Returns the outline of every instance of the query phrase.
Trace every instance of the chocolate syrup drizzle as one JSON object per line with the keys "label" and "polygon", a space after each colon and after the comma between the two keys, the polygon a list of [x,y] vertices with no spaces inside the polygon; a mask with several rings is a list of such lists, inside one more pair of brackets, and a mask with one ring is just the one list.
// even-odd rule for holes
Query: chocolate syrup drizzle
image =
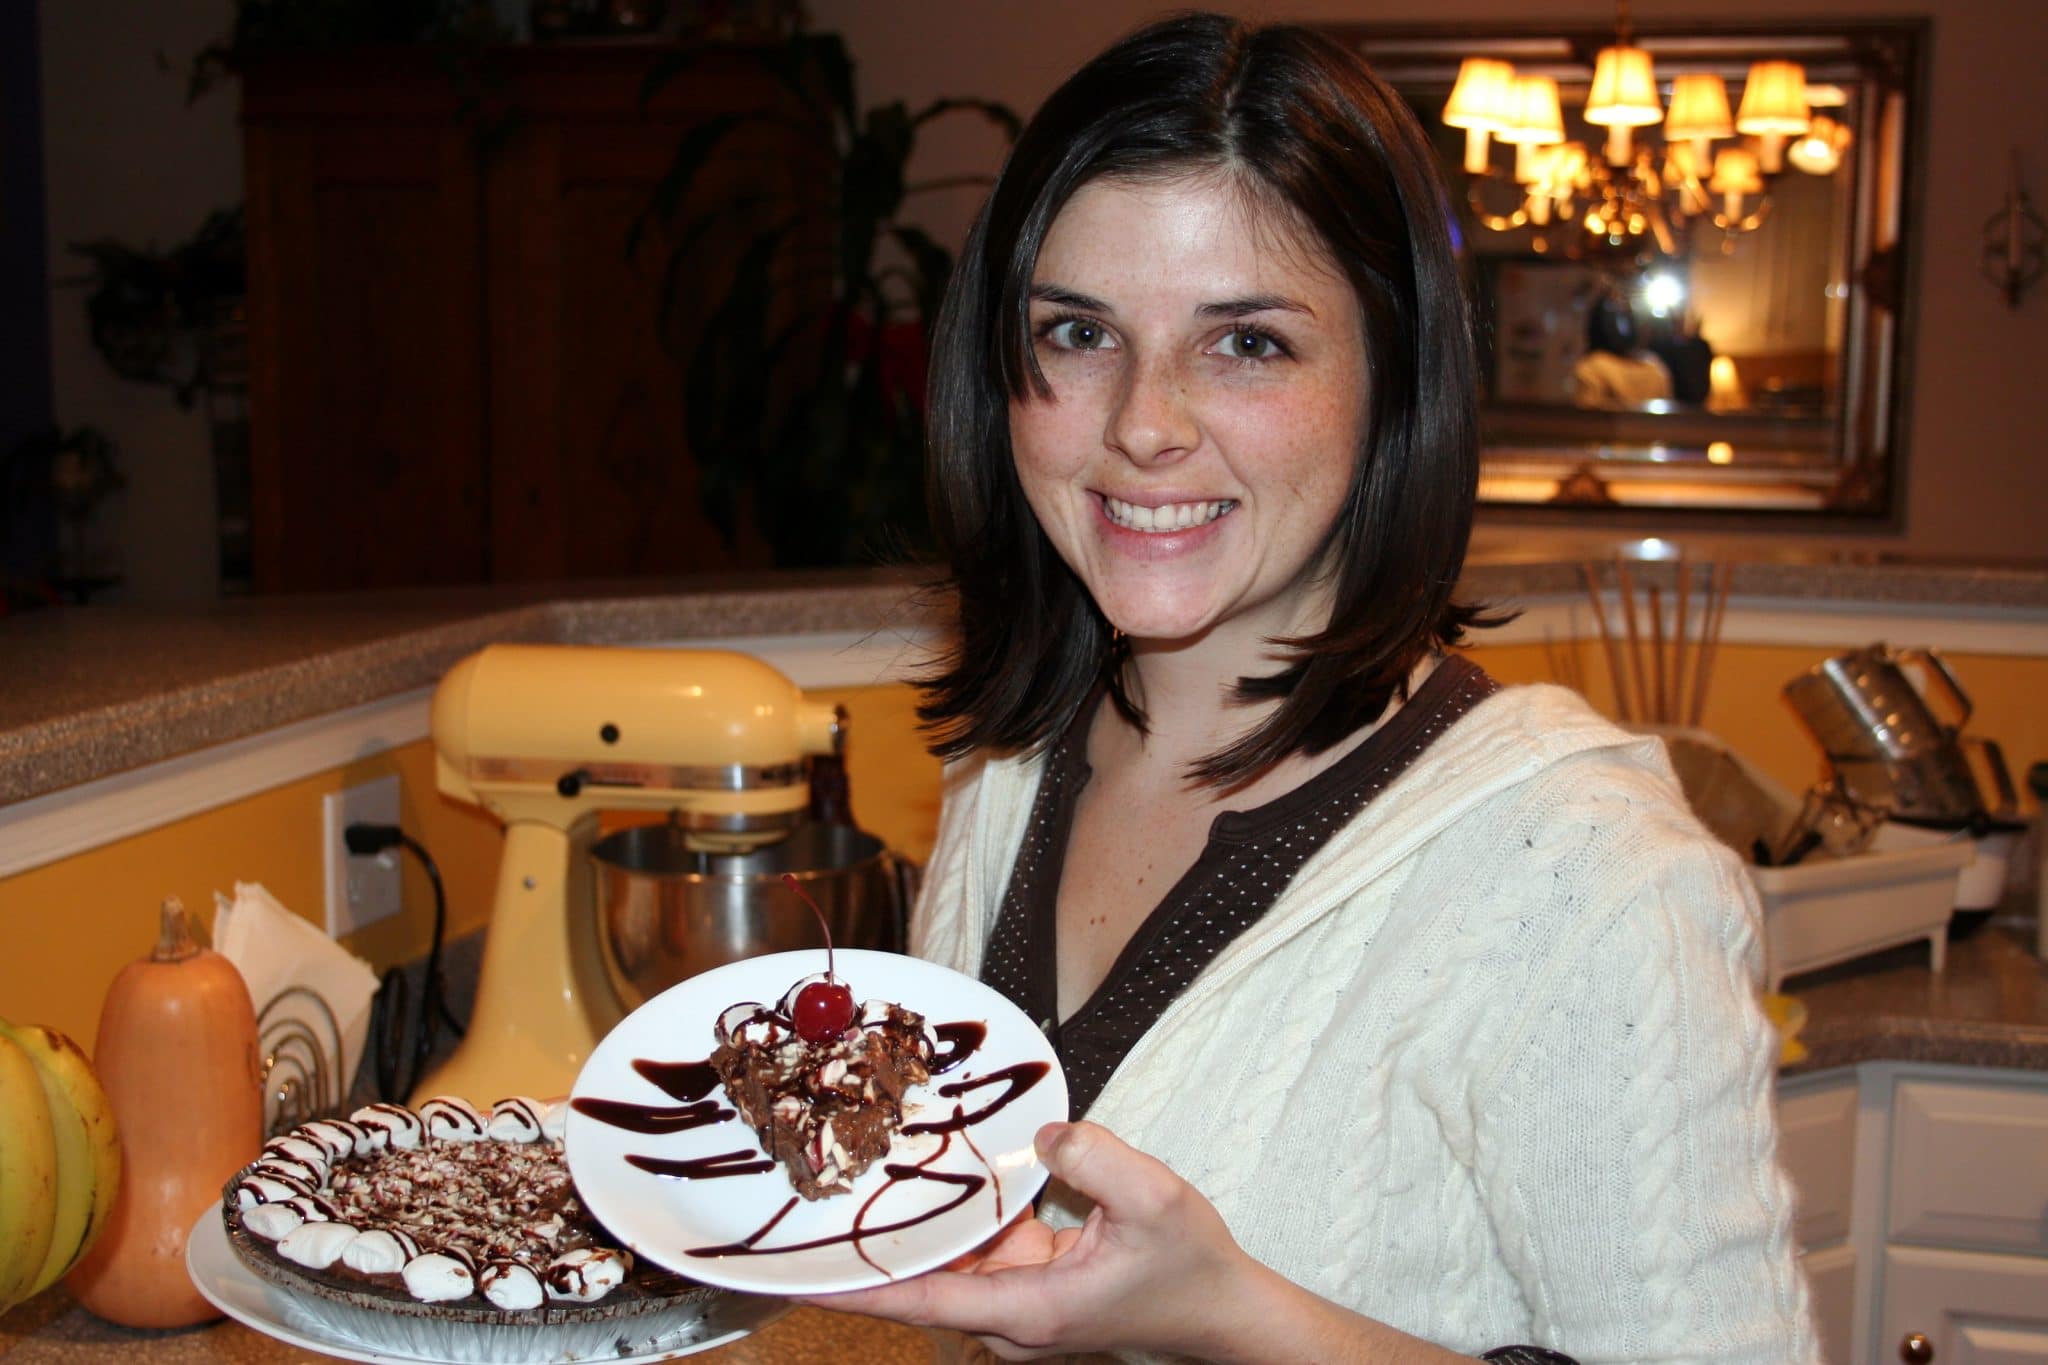
{"label": "chocolate syrup drizzle", "polygon": [[[939,1096],[952,1100],[994,1084],[1006,1087],[998,1097],[970,1113],[956,1103],[949,1118],[902,1127],[901,1135],[937,1134],[942,1139],[937,1149],[916,1164],[886,1163],[887,1181],[868,1197],[845,1232],[797,1243],[764,1246],[760,1244],[800,1201],[794,1195],[756,1231],[737,1242],[685,1250],[686,1255],[699,1258],[784,1254],[849,1243],[864,1261],[885,1275],[890,1273],[870,1258],[861,1244],[864,1239],[917,1226],[959,1208],[994,1183],[997,1227],[1002,1223],[1002,1191],[993,1169],[965,1130],[1003,1110],[1047,1075],[1049,1064],[1030,1061],[939,1086]],[[633,1069],[681,1104],[663,1107],[592,1098],[575,1098],[571,1107],[590,1118],[629,1131],[652,1134],[677,1133],[736,1117],[735,1112],[707,1098],[719,1081],[708,1059],[682,1062],[634,1059]],[[672,1159],[629,1153],[627,1163],[656,1175],[684,1179],[713,1179],[764,1173],[775,1169],[775,1161],[756,1151],[738,1150],[694,1159]],[[912,1217],[867,1227],[864,1221],[881,1197],[901,1183],[920,1180],[957,1187],[958,1193],[947,1202]],[[976,1021],[959,1021],[934,1027],[939,1044],[928,1070],[934,1075],[949,1073],[977,1051],[986,1039],[986,1025]],[[946,1153],[956,1131],[989,1174],[931,1171],[928,1167]]]}

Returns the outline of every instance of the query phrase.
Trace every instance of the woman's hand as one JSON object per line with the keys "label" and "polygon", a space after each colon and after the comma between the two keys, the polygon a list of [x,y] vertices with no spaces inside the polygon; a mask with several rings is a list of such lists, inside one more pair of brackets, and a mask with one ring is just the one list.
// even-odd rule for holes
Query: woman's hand
{"label": "woman's hand", "polygon": [[1221,1216],[1201,1194],[1162,1163],[1124,1143],[1096,1124],[1048,1124],[1036,1134],[1036,1147],[1052,1174],[1097,1204],[1081,1227],[1056,1230],[1027,1215],[1003,1231],[967,1270],[943,1270],[882,1287],[807,1300],[822,1306],[971,1333],[1006,1360],[1122,1346],[1215,1356],[1232,1326],[1217,1315],[1244,1313],[1243,1288],[1264,1271],[1235,1244]]}

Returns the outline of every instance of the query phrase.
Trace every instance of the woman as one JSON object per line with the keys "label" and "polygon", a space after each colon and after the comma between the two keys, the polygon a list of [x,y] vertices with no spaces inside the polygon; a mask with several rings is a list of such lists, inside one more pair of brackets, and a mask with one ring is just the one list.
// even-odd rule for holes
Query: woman
{"label": "woman", "polygon": [[923,710],[952,766],[913,948],[1005,990],[1054,1037],[1083,1122],[1047,1127],[1038,1143],[1054,1178],[1040,1208],[965,1267],[822,1302],[967,1332],[1008,1358],[1092,1351],[1264,1361],[1434,1361],[1532,1342],[1587,1361],[1798,1361],[1815,1354],[1769,1109],[1774,1043],[1755,1004],[1755,911],[1740,868],[1692,820],[1657,744],[1616,731],[1559,688],[1502,689],[1447,650],[1478,618],[1454,599],[1477,479],[1470,327],[1427,140],[1393,95],[1342,49],[1306,31],[1199,16],[1163,22],[1115,45],[1056,92],[1020,138],[963,255],[936,348],[932,501],[959,597],[958,643]]}

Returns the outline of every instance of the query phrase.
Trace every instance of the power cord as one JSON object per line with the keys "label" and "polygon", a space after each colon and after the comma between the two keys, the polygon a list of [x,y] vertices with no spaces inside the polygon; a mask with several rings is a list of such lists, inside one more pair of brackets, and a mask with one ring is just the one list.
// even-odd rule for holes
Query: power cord
{"label": "power cord", "polygon": [[410,987],[403,968],[394,966],[384,972],[372,1007],[371,1048],[380,1099],[396,1103],[405,1100],[419,1080],[441,1022],[458,1038],[465,1036],[465,1027],[455,1016],[447,1001],[440,963],[446,922],[446,895],[440,872],[427,849],[395,825],[354,823],[343,829],[344,844],[352,856],[375,856],[393,847],[401,847],[419,859],[434,891],[434,922],[415,1034],[409,1051],[405,1045]]}

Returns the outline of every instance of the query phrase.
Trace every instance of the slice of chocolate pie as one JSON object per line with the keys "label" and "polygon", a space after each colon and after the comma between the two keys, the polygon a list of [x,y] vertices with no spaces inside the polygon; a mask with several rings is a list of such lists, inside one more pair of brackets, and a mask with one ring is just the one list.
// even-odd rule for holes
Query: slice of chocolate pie
{"label": "slice of chocolate pie", "polygon": [[798,1030],[799,996],[829,976],[815,976],[795,984],[774,1009],[751,1001],[724,1010],[716,1025],[717,1048],[709,1061],[742,1118],[755,1129],[763,1151],[784,1167],[795,1190],[809,1201],[850,1191],[855,1178],[887,1153],[902,1122],[905,1091],[928,1080],[936,1046],[935,1036],[921,1015],[886,1001],[864,1001],[840,1029],[816,1038],[817,1029]]}

